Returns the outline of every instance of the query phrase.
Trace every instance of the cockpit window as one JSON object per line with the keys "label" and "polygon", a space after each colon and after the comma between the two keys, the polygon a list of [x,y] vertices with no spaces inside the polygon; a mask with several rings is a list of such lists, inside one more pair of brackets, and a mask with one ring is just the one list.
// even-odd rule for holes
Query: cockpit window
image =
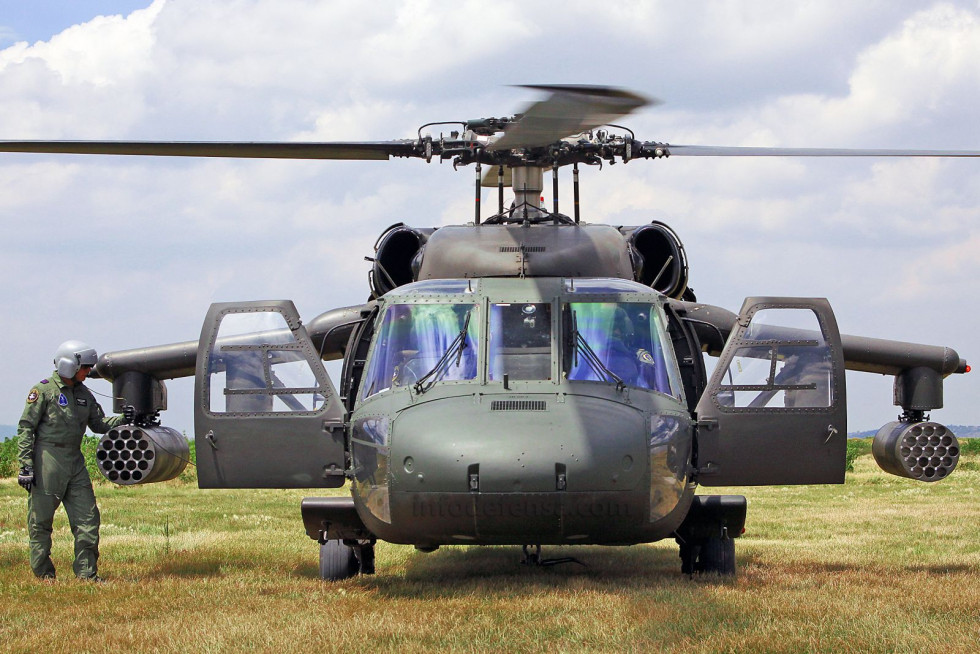
{"label": "cockpit window", "polygon": [[[435,369],[439,368],[426,382],[476,379],[480,325],[478,306],[471,304],[393,304],[386,308],[380,325],[376,332],[376,341],[362,384],[362,399],[391,388],[414,385]],[[447,357],[447,350],[455,346],[456,352]]]}
{"label": "cockpit window", "polygon": [[550,380],[552,355],[551,349],[552,315],[550,303],[500,303],[491,305],[488,336],[488,380],[502,380],[505,374],[512,380]]}
{"label": "cockpit window", "polygon": [[434,279],[420,281],[394,289],[388,293],[388,297],[433,295],[456,294],[473,294],[479,289],[479,279]]}
{"label": "cockpit window", "polygon": [[650,293],[652,289],[636,282],[629,280],[613,278],[578,279],[570,278],[564,280],[564,289],[567,294],[617,293]]}
{"label": "cockpit window", "polygon": [[675,363],[671,350],[662,346],[666,341],[662,318],[656,305],[642,303],[584,302],[565,304],[563,311],[565,338],[563,370],[569,380],[622,381],[624,385],[648,389],[679,397],[679,381]]}

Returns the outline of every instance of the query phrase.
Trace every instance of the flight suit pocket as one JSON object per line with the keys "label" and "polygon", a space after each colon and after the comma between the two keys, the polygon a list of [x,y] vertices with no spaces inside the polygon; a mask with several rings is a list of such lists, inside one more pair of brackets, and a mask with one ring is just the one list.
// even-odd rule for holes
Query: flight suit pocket
{"label": "flight suit pocket", "polygon": [[41,492],[54,495],[60,499],[64,493],[72,474],[71,465],[73,457],[68,448],[61,448],[42,443],[37,446],[35,457],[35,482]]}

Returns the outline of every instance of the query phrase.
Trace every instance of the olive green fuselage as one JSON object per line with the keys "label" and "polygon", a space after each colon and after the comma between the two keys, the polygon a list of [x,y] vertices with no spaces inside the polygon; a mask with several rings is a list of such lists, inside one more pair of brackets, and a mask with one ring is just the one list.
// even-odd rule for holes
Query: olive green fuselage
{"label": "olive green fuselage", "polygon": [[[371,533],[386,541],[429,547],[445,544],[623,544],[655,541],[670,535],[685,517],[695,489],[690,480],[693,424],[681,390],[661,372],[661,391],[616,382],[603,371],[585,371],[597,379],[569,379],[584,374],[574,343],[572,307],[579,307],[577,323],[585,325],[588,308],[583,302],[630,302],[647,307],[640,316],[652,325],[662,297],[654,291],[600,295],[570,291],[558,280],[538,280],[533,295],[510,280],[481,280],[465,305],[476,307],[465,326],[473,358],[468,379],[447,378],[420,385],[414,383],[431,362],[406,380],[410,366],[403,366],[378,382],[382,349],[399,337],[379,326],[349,425],[354,497],[358,513]],[[494,367],[493,347],[511,357],[519,349],[507,347],[492,318],[496,306],[510,307],[538,307],[516,330],[527,324],[544,327],[544,305],[549,305],[544,347],[544,362],[530,374],[524,362],[513,380]],[[387,300],[389,320],[406,306],[438,303],[439,298],[406,296]],[[452,349],[448,365],[466,366],[463,354]],[[671,354],[655,365],[676,367]],[[655,358],[643,349],[643,361]],[[532,373],[544,378],[526,379]]]}

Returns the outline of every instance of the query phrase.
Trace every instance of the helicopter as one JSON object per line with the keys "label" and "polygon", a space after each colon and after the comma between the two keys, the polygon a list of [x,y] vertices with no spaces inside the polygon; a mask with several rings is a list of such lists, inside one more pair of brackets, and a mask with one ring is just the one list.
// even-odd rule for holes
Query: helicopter
{"label": "helicopter", "polygon": [[[386,161],[398,157],[451,162],[455,169],[474,165],[474,210],[471,221],[435,228],[395,224],[382,231],[373,248],[366,303],[329,310],[304,323],[290,300],[212,303],[197,340],[104,353],[92,375],[111,381],[115,412],[131,405],[136,418],[102,436],[97,449],[98,469],[109,481],[126,486],[174,479],[188,463],[189,445],[180,433],[161,424],[168,379],[194,377],[196,463],[200,488],[350,488],[350,496],[308,497],[300,505],[306,534],[320,544],[320,576],[331,581],[375,572],[374,545],[381,540],[431,552],[444,545],[520,545],[527,564],[546,565],[572,560],[543,558],[542,545],[629,545],[675,539],[683,573],[735,575],[735,541],[744,531],[748,505],[744,496],[695,494],[698,487],[844,483],[847,428],[845,370],[892,375],[899,418],[882,426],[874,438],[873,457],[885,472],[929,483],[946,478],[957,466],[960,445],[952,431],[927,415],[943,405],[943,379],[971,368],[952,348],[840,334],[830,303],[823,298],[747,297],[738,313],[696,301],[686,251],[677,233],[663,221],[627,227],[588,223],[580,215],[578,167],[685,156],[978,157],[979,151],[726,147],[643,141],[615,121],[655,102],[628,90],[597,86],[530,86],[548,96],[513,116],[421,125],[415,138],[375,142],[263,142],[0,141],[0,152]],[[572,167],[573,212],[558,212],[558,172]],[[483,188],[497,188],[497,212],[484,217]],[[322,362],[342,360],[340,384],[334,385]],[[550,169],[554,201],[549,211],[541,195]],[[718,358],[709,375],[702,353]],[[426,130],[449,125],[454,128],[437,136]]]}

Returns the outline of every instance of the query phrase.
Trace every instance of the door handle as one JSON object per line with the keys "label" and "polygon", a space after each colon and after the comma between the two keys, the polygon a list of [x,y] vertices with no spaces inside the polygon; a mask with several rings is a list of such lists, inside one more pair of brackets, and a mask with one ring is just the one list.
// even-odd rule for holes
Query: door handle
{"label": "door handle", "polygon": [[824,442],[824,444],[828,444],[832,437],[838,433],[838,431],[835,426],[831,424],[828,427],[828,433],[827,437]]}
{"label": "door handle", "polygon": [[214,450],[218,450],[218,448],[213,430],[209,430],[205,436],[205,438]]}

